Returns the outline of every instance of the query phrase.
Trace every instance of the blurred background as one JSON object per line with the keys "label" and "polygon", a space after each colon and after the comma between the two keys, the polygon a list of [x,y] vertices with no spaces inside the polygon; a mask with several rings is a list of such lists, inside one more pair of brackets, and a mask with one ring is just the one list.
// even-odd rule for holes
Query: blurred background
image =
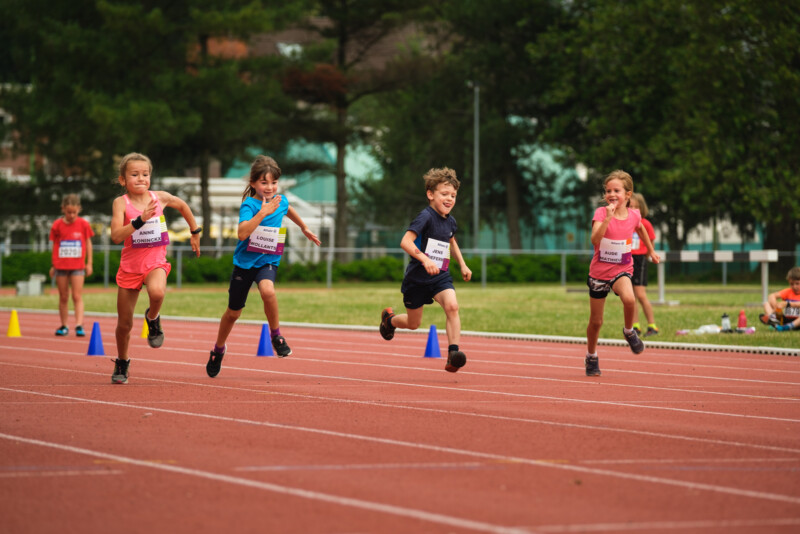
{"label": "blurred background", "polygon": [[[257,153],[275,157],[282,169],[281,190],[323,241],[322,250],[312,246],[288,223],[289,264],[345,263],[373,258],[400,258],[399,241],[411,219],[427,204],[422,176],[430,167],[453,167],[462,183],[454,213],[459,225],[458,241],[468,257],[569,254],[570,264],[556,264],[549,275],[586,278],[591,215],[602,199],[602,178],[614,169],[625,169],[648,202],[658,250],[779,250],[769,275],[779,281],[800,260],[800,6],[797,2],[737,0],[408,0],[254,1],[0,0],[0,244],[5,263],[1,283],[14,283],[17,276],[8,255],[28,254],[22,265],[49,249],[48,235],[64,194],[77,192],[95,232],[96,252],[114,250],[107,237],[113,199],[123,192],[116,179],[118,158],[131,151],[146,153],[154,162],[153,188],[171,191],[189,202],[202,225],[204,254],[217,259],[231,252],[248,168]],[[668,265],[670,276],[725,277],[759,279],[759,264],[676,263]],[[174,247],[188,240],[185,222],[176,212],[167,212]],[[533,267],[514,276],[534,282],[542,269]],[[95,280],[104,275],[97,261]]]}

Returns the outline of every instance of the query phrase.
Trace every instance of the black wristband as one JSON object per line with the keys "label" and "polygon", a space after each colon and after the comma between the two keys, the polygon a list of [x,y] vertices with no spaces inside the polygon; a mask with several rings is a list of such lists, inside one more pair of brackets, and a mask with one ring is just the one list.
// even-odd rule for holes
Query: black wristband
{"label": "black wristband", "polygon": [[137,218],[131,221],[131,224],[135,230],[137,230],[141,228],[145,223],[146,222],[142,220],[141,216],[138,216]]}

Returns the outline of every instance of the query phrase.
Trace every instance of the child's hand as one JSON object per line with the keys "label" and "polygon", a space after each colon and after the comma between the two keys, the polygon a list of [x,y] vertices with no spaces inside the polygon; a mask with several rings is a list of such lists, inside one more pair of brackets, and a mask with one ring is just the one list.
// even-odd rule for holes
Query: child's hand
{"label": "child's hand", "polygon": [[49,275],[50,279],[53,279],[54,277],[55,271],[54,267],[51,267],[49,271]]}
{"label": "child's hand", "polygon": [[156,201],[151,199],[148,205],[142,213],[141,217],[142,221],[146,221],[152,218],[155,214],[157,206],[158,205]]}
{"label": "child's hand", "polygon": [[651,255],[651,261],[656,264],[660,263],[660,259],[659,255],[655,252]]}
{"label": "child's hand", "polygon": [[85,265],[85,272],[87,277],[92,275],[93,273],[93,265],[90,263]]}
{"label": "child's hand", "polygon": [[429,275],[434,276],[439,274],[440,270],[435,263],[431,259],[426,257],[422,262],[423,266]]}
{"label": "child's hand", "polygon": [[607,210],[607,219],[609,219],[613,216],[615,212],[617,207],[617,203],[609,203],[606,208]]}
{"label": "child's hand", "polygon": [[466,281],[470,281],[472,277],[472,273],[470,269],[464,264],[461,268],[462,278]]}
{"label": "child's hand", "polygon": [[200,256],[200,234],[192,234],[190,237],[190,243],[192,251],[195,252],[197,258]]}
{"label": "child's hand", "polygon": [[274,213],[278,209],[280,205],[281,199],[281,195],[275,195],[267,202],[266,197],[262,201],[262,206],[260,211],[262,212],[264,216]]}
{"label": "child's hand", "polygon": [[307,226],[302,228],[302,231],[307,238],[318,246],[321,246],[321,241]]}

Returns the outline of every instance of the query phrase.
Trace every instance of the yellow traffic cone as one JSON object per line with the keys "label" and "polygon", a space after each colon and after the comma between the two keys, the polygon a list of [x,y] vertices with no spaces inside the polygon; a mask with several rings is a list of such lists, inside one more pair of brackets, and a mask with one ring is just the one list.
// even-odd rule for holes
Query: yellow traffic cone
{"label": "yellow traffic cone", "polygon": [[142,332],[140,337],[143,338],[147,338],[149,333],[149,330],[146,318],[145,317],[143,324]]}
{"label": "yellow traffic cone", "polygon": [[21,337],[21,333],[19,324],[18,315],[16,310],[12,310],[9,324],[7,332],[7,337]]}

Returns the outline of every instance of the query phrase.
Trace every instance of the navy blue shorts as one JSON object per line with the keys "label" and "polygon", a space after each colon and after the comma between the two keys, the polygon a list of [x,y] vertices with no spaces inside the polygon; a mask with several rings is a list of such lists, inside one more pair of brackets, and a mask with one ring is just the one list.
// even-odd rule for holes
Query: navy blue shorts
{"label": "navy blue shorts", "polygon": [[433,297],[439,293],[447,289],[455,289],[451,277],[443,277],[442,279],[431,284],[422,284],[411,282],[404,280],[401,287],[404,304],[407,309],[417,309],[427,304],[432,304],[434,301]]}
{"label": "navy blue shorts", "polygon": [[232,310],[240,310],[244,308],[250,288],[254,282],[257,284],[263,280],[270,280],[274,283],[276,279],[278,265],[267,264],[259,268],[244,269],[234,265],[229,288],[229,300],[228,307]]}
{"label": "navy blue shorts", "polygon": [[643,254],[641,255],[633,255],[633,271],[632,282],[634,286],[648,286],[648,276],[647,269],[648,265],[647,254]]}

